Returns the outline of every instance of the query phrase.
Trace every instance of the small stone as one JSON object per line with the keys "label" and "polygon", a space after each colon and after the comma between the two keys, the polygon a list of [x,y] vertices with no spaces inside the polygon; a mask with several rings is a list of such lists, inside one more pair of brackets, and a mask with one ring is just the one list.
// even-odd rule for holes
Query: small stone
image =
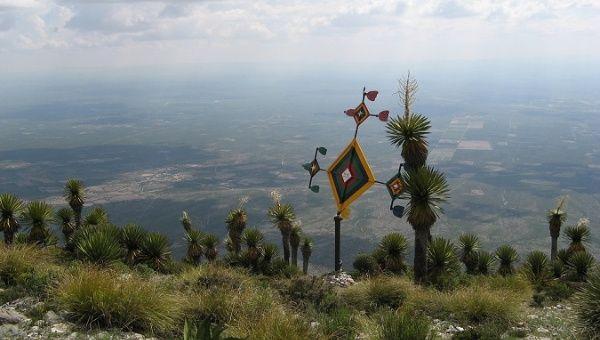
{"label": "small stone", "polygon": [[46,314],[44,315],[44,319],[48,324],[58,323],[62,321],[62,318],[57,314],[53,311],[49,310],[51,311],[46,312]]}
{"label": "small stone", "polygon": [[35,325],[39,327],[43,327],[45,325],[45,321],[43,320],[37,320],[35,323]]}
{"label": "small stone", "polygon": [[12,339],[25,338],[27,335],[27,333],[20,329],[17,325],[11,324],[0,325],[0,339]]}
{"label": "small stone", "polygon": [[542,333],[546,333],[550,332],[545,328],[543,327],[539,327],[537,330],[538,332]]}
{"label": "small stone", "polygon": [[62,323],[59,323],[55,324],[51,327],[50,332],[56,334],[63,334],[68,332],[69,330],[70,332],[70,326],[66,324]]}
{"label": "small stone", "polygon": [[455,327],[458,332],[463,332],[464,330],[465,329],[459,326],[457,326]]}
{"label": "small stone", "polygon": [[527,318],[530,319],[538,319],[538,316],[534,314],[530,314],[532,315],[528,315]]}
{"label": "small stone", "polygon": [[0,324],[15,324],[20,323],[28,319],[27,318],[27,317],[13,309],[9,307],[10,308],[0,308]]}
{"label": "small stone", "polygon": [[320,323],[316,321],[312,321],[310,324],[310,327],[313,329],[317,328],[320,324]]}

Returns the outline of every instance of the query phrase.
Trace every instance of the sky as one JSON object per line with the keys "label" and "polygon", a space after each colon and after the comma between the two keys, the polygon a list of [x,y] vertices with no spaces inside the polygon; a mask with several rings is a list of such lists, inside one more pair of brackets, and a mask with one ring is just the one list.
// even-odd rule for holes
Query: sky
{"label": "sky", "polygon": [[396,61],[409,62],[444,62],[481,60],[534,62],[542,60],[594,63],[600,60],[600,0],[520,0],[510,1],[420,0],[416,1],[394,0],[296,0],[152,1],[129,0],[0,0],[0,67],[10,70],[56,69],[74,67],[124,67],[142,65],[164,65],[198,63],[319,63],[323,62],[372,63]]}

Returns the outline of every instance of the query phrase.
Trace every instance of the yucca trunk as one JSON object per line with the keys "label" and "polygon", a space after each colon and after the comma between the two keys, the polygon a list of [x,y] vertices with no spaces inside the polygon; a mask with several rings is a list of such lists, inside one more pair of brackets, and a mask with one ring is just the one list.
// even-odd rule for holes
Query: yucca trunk
{"label": "yucca trunk", "polygon": [[205,255],[208,261],[211,262],[215,260],[217,256],[217,249],[215,248],[209,248],[208,250],[207,248]]}
{"label": "yucca trunk", "polygon": [[232,230],[230,230],[228,234],[232,244],[234,253],[238,256],[241,251],[241,234],[236,231]]}
{"label": "yucca trunk", "polygon": [[552,236],[551,251],[551,259],[553,262],[556,258],[558,250],[557,242],[558,238],[558,236],[556,237]]}
{"label": "yucca trunk", "polygon": [[282,226],[284,227],[280,228],[282,237],[283,248],[284,256],[284,260],[289,266],[290,262],[290,233],[291,235],[289,228],[286,226]]}
{"label": "yucca trunk", "polygon": [[82,209],[79,207],[75,208],[73,208],[74,214],[75,229],[77,230],[80,229],[81,225],[81,221]]}
{"label": "yucca trunk", "polygon": [[45,244],[45,242],[49,234],[47,229],[45,227],[41,226],[32,226],[28,239],[29,243]]}
{"label": "yucca trunk", "polygon": [[298,247],[297,245],[293,245],[291,246],[292,250],[291,255],[292,264],[294,267],[298,267]]}
{"label": "yucca trunk", "polygon": [[14,241],[14,232],[12,231],[6,231],[5,229],[4,234],[4,243],[7,245],[9,245],[13,243]]}
{"label": "yucca trunk", "polygon": [[558,250],[557,240],[560,235],[560,221],[557,221],[554,219],[550,221],[549,229],[551,237],[551,261],[555,260]]}
{"label": "yucca trunk", "polygon": [[306,274],[308,273],[309,264],[309,260],[311,255],[310,253],[303,253],[303,273]]}
{"label": "yucca trunk", "polygon": [[415,246],[414,263],[413,265],[415,281],[420,283],[425,281],[427,274],[427,252],[429,244],[430,238],[430,233],[428,228],[416,228],[415,231]]}

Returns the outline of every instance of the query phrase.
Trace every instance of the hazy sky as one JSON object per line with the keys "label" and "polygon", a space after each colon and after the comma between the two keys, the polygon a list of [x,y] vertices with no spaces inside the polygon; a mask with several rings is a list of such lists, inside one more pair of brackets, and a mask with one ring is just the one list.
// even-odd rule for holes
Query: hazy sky
{"label": "hazy sky", "polygon": [[272,62],[313,63],[339,61],[346,62],[483,60],[524,61],[546,60],[595,62],[600,60],[600,1],[592,0],[438,1],[434,0],[406,1],[387,0],[373,1],[364,0],[222,1],[50,0],[0,0],[0,67],[10,69],[71,66],[117,66],[209,62]]}

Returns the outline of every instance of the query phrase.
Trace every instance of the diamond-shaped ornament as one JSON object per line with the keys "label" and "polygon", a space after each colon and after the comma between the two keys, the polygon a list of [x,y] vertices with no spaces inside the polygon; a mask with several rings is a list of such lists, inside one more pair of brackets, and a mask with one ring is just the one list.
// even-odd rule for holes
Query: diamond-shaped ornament
{"label": "diamond-shaped ornament", "polygon": [[354,108],[353,117],[357,125],[359,125],[363,123],[370,115],[370,113],[367,107],[364,103],[361,103],[355,110]]}
{"label": "diamond-shaped ornament", "polygon": [[359,197],[371,186],[375,183],[375,178],[360,145],[356,139],[353,139],[331,165],[328,169],[328,176],[338,211],[342,212],[355,200]]}
{"label": "diamond-shaped ornament", "polygon": [[400,173],[399,173],[386,182],[386,186],[390,195],[392,199],[397,198],[401,195],[405,188],[405,186]]}

